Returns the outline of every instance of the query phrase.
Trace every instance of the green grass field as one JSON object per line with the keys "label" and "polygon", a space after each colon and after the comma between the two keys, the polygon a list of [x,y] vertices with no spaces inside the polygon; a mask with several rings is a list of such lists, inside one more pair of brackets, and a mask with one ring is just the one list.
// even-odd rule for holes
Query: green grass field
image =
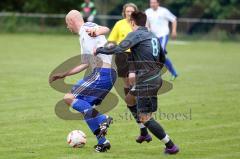
{"label": "green grass field", "polygon": [[[159,96],[159,106],[162,112],[169,113],[187,113],[191,110],[191,120],[159,120],[172,138],[181,147],[181,152],[175,156],[167,156],[162,153],[164,145],[155,138],[150,144],[145,143],[140,145],[135,142],[135,138],[138,134],[138,127],[133,120],[126,120],[124,115],[127,110],[123,101],[121,100],[117,107],[112,111],[109,114],[115,118],[115,122],[109,130],[108,138],[112,144],[112,148],[108,153],[98,154],[93,151],[93,147],[96,141],[94,136],[90,132],[84,122],[79,120],[71,121],[63,120],[57,117],[54,111],[55,104],[63,97],[63,94],[56,91],[51,88],[48,83],[48,77],[51,71],[65,60],[79,53],[79,45],[77,36],[66,36],[57,35],[55,36],[23,34],[18,35],[0,34],[0,41],[0,127],[0,158],[7,159],[30,159],[34,158],[49,159],[132,159],[140,158],[151,159],[169,158],[190,159],[240,159],[240,153],[240,77],[240,47],[239,43],[191,41],[184,45],[168,44],[169,55],[179,71],[180,77],[174,83],[174,89],[166,94]],[[75,129],[81,129],[88,135],[88,142],[83,149],[70,149],[66,143],[66,137],[68,133]],[[75,82],[81,75],[68,79],[68,81]],[[164,79],[169,79],[169,75],[164,75]]]}

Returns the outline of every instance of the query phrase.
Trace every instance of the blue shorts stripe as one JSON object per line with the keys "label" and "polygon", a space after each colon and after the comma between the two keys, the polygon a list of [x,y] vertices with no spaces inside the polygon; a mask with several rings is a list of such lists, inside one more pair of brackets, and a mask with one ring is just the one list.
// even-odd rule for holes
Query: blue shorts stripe
{"label": "blue shorts stripe", "polygon": [[75,97],[79,95],[77,94],[81,94],[79,93],[84,90],[99,78],[99,74],[97,73],[95,73],[91,78],[86,81],[80,86],[75,90],[74,90],[73,94]]}
{"label": "blue shorts stripe", "polygon": [[81,99],[88,102],[91,105],[99,105],[101,102],[110,91],[112,88],[116,80],[116,72],[114,69],[104,68],[95,68],[91,74],[83,79],[78,81],[78,83],[73,87],[72,92],[72,93],[76,98]]}

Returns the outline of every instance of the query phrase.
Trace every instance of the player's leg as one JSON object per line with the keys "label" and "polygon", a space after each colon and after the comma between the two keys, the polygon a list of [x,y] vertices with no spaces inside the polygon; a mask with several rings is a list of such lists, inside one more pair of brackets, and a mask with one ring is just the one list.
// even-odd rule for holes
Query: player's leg
{"label": "player's leg", "polygon": [[152,133],[156,137],[162,142],[164,143],[166,147],[165,149],[165,153],[170,154],[174,154],[178,153],[179,149],[172,141],[166,133],[163,128],[152,116],[152,112],[155,112],[157,109],[157,97],[138,97],[137,100],[138,108],[140,120]]}
{"label": "player's leg", "polygon": [[[175,80],[175,79],[178,75],[169,57],[166,57],[165,65],[171,74],[172,76],[171,80]],[[160,37],[159,40],[162,47],[165,53],[166,53],[166,48],[168,41],[168,36],[163,36],[165,37]]]}
{"label": "player's leg", "polygon": [[[70,106],[72,106],[72,108],[83,114],[85,121],[93,133],[97,137],[100,130],[99,125],[105,121],[106,119],[107,121],[107,116],[105,115],[100,114],[97,110],[93,108],[91,104],[84,100],[80,98],[75,98],[75,96],[71,93],[69,93],[64,96],[64,101]],[[104,144],[102,143],[106,142],[106,138],[104,136],[96,139],[98,139],[98,144]]]}
{"label": "player's leg", "polygon": [[128,53],[123,53],[121,54],[117,54],[115,57],[115,62],[116,64],[118,77],[122,79],[123,81],[123,88],[125,96],[127,95],[130,90],[130,86],[128,77],[129,67],[128,57]]}
{"label": "player's leg", "polygon": [[[109,117],[106,115],[102,114],[95,109],[90,103],[86,102],[87,101],[92,101],[96,99],[88,99],[92,97],[87,97],[87,99],[83,97],[84,99],[85,100],[78,99],[77,98],[76,103],[71,104],[74,109],[79,111],[83,113],[84,114],[84,118],[89,127],[93,133],[96,137],[98,142],[97,141],[97,145],[94,146],[96,152],[105,152],[110,149],[111,146],[109,141],[107,140],[105,136],[99,136],[99,134],[101,130],[101,124],[107,121],[108,121]],[[83,106],[84,104],[84,108]]]}
{"label": "player's leg", "polygon": [[101,137],[98,136],[100,131],[100,125],[108,119],[108,116],[102,114],[97,111],[93,106],[96,99],[96,97],[92,96],[87,96],[88,92],[93,92],[93,87],[91,87],[94,83],[99,81],[98,80],[99,76],[97,72],[96,71],[82,80],[78,81],[78,83],[73,87],[72,92],[65,95],[64,99],[67,104],[72,106],[73,108],[74,109],[80,112],[84,115],[84,118],[89,127],[92,131],[94,135],[96,135],[98,142],[97,146],[98,145],[102,145],[104,146],[101,152],[103,152],[110,148],[110,145],[108,140],[106,140],[105,136],[101,136]]}
{"label": "player's leg", "polygon": [[[117,68],[118,77],[122,78],[124,83],[124,88],[123,86],[124,92],[126,98],[131,88],[130,84],[129,83],[128,75],[129,69],[129,62],[128,55],[131,53],[123,53],[125,54],[120,54],[116,55],[115,60],[115,61]],[[149,136],[148,133],[147,128],[141,123],[137,119],[136,114],[137,116],[136,109],[136,102],[135,97],[128,97],[127,108],[128,108],[138,124],[140,129],[140,135],[141,136],[137,137],[136,142],[141,143],[144,141],[146,141],[145,138],[149,142],[151,138],[150,134]]]}
{"label": "player's leg", "polygon": [[[114,69],[110,68],[95,68],[94,71],[97,75],[97,79],[93,80],[92,84],[88,84],[87,88],[80,91],[78,95],[84,95],[84,100],[88,101],[89,104],[90,102],[90,105],[95,105],[95,106],[99,105],[112,88],[116,80],[116,73]],[[91,118],[88,122],[90,121],[94,123],[98,123],[99,128],[98,130],[94,132],[96,136],[98,139],[98,144],[94,146],[96,152],[106,152],[111,146],[109,141],[105,139],[106,140],[102,140],[100,139],[104,139],[107,132],[107,130],[111,123],[113,119],[112,118],[105,115],[104,114],[105,118],[100,118],[99,120],[99,117],[104,116],[94,108],[93,109],[85,111],[85,114]],[[91,121],[95,119],[97,120],[93,121]]]}
{"label": "player's leg", "polygon": [[75,100],[75,96],[71,93],[67,93],[66,95],[65,93],[64,99],[65,103],[69,106],[71,106],[72,102]]}
{"label": "player's leg", "polygon": [[141,143],[145,141],[148,142],[152,141],[152,138],[148,132],[148,131],[144,124],[140,122],[139,118],[139,114],[137,110],[136,97],[130,93],[128,93],[125,99],[125,101],[127,104],[128,108],[138,124],[140,129],[140,136],[137,137],[136,140],[137,143]]}

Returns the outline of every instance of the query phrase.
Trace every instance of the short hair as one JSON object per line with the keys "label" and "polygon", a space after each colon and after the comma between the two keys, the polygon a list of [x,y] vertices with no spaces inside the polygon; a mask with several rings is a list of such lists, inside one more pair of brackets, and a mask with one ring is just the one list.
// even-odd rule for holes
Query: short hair
{"label": "short hair", "polygon": [[146,26],[147,17],[145,13],[144,12],[136,11],[132,13],[131,16],[131,20],[134,21],[137,26]]}
{"label": "short hair", "polygon": [[[160,0],[155,0],[159,3],[160,3]],[[152,0],[149,0],[149,4],[150,2]]]}
{"label": "short hair", "polygon": [[[160,4],[160,0],[157,0],[158,4]],[[152,0],[148,0],[148,3],[152,2],[150,1]]]}
{"label": "short hair", "polygon": [[123,6],[122,15],[125,19],[126,17],[126,16],[125,12],[127,8],[128,7],[130,7],[134,8],[134,11],[138,11],[138,7],[133,3],[127,3]]}

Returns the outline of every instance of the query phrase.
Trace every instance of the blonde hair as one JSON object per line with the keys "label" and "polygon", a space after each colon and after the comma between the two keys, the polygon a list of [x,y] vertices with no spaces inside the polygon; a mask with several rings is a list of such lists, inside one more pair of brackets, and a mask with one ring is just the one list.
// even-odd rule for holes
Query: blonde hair
{"label": "blonde hair", "polygon": [[131,7],[134,8],[135,11],[138,11],[138,7],[133,3],[128,3],[123,6],[122,15],[125,19],[126,17],[126,16],[125,12],[127,7]]}

